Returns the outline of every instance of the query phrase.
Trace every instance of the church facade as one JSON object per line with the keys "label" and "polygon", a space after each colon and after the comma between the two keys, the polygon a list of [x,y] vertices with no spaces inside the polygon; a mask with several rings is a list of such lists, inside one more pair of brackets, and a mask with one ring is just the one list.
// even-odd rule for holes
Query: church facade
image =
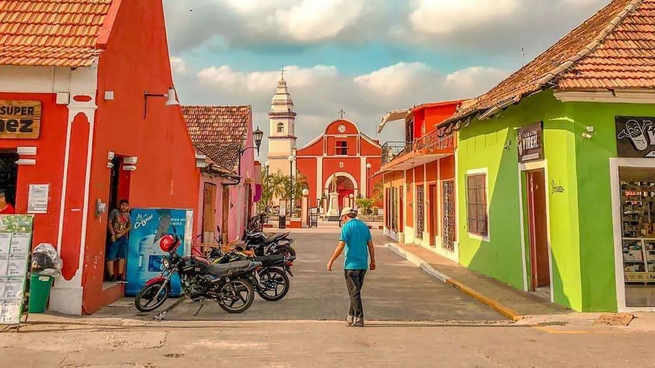
{"label": "church facade", "polygon": [[353,204],[353,199],[360,197],[371,198],[373,194],[373,189],[377,179],[370,177],[381,169],[381,147],[378,141],[373,139],[362,133],[356,124],[344,119],[339,119],[328,124],[325,132],[317,137],[305,146],[297,150],[296,157],[298,171],[307,179],[310,203],[314,207],[320,202],[322,206],[326,206],[326,201],[331,193],[337,193],[339,209]]}

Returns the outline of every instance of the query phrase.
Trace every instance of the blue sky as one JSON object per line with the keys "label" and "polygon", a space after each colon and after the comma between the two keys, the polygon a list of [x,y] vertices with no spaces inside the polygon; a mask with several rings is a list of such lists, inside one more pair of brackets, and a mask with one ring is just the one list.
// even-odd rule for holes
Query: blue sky
{"label": "blue sky", "polygon": [[[281,67],[287,68],[286,78],[296,106],[298,145],[302,146],[321,133],[327,124],[337,118],[339,109],[345,109],[349,118],[359,125],[364,132],[375,137],[375,128],[386,111],[439,100],[472,98],[486,91],[521,66],[523,48],[526,62],[535,57],[562,36],[609,2],[608,0],[266,0],[164,0],[175,81],[182,104],[253,105],[254,123],[268,133],[267,115]],[[399,125],[391,125],[378,137],[382,140],[401,138]]]}

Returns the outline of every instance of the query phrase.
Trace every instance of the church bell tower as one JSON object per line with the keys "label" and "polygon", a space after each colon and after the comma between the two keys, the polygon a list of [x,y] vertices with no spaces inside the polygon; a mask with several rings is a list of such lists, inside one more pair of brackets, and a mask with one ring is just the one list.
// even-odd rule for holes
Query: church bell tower
{"label": "church bell tower", "polygon": [[272,174],[281,171],[283,175],[289,175],[290,171],[290,166],[289,157],[293,154],[296,146],[295,125],[296,112],[294,112],[294,105],[290,94],[287,87],[287,83],[284,78],[284,70],[282,70],[281,78],[278,82],[276,93],[272,100],[269,116],[270,126],[268,155],[269,167],[269,173]]}

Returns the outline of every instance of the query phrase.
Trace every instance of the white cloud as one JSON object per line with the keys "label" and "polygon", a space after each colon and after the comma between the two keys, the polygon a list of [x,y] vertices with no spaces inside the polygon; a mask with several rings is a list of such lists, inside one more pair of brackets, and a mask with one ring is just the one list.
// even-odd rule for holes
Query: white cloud
{"label": "white cloud", "polygon": [[304,0],[299,4],[287,10],[278,10],[276,13],[276,25],[285,31],[287,36],[294,38],[301,42],[307,42],[334,38],[341,32],[359,19],[363,12],[365,4],[364,0]]}
{"label": "white cloud", "polygon": [[[342,107],[346,112],[346,117],[356,122],[365,133],[375,137],[375,130],[382,116],[389,110],[408,107],[422,103],[474,97],[486,91],[506,76],[509,72],[493,68],[479,67],[466,68],[449,74],[442,73],[427,64],[412,62],[403,62],[363,75],[345,75],[333,66],[318,65],[308,68],[288,65],[285,76],[298,114],[297,125],[298,144],[303,145],[321,133],[328,123],[338,118],[338,112]],[[197,72],[190,79],[191,71],[185,76],[175,74],[176,84],[181,102],[187,104],[233,105],[240,104],[252,105],[255,125],[268,133],[269,125],[267,113],[279,79],[279,71],[272,70],[254,71],[241,71],[231,66],[223,65],[206,68]],[[384,140],[402,139],[401,125],[390,125],[380,138]],[[267,149],[265,141],[263,152]]]}
{"label": "white cloud", "polygon": [[188,71],[187,63],[184,59],[177,57],[171,57],[170,60],[171,66],[174,73],[179,74],[186,74]]}

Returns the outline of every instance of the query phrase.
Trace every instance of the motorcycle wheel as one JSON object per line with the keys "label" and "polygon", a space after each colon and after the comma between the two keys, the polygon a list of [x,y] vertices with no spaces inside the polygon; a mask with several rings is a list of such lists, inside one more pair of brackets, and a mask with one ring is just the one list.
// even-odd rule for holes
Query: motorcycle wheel
{"label": "motorcycle wheel", "polygon": [[[135,307],[141,312],[149,312],[154,310],[158,308],[167,300],[170,293],[170,286],[168,283],[159,295],[155,295],[160,289],[163,283],[162,281],[158,283],[152,284],[141,289],[135,298]],[[143,303],[144,298],[148,302]],[[157,300],[155,301],[155,297]]]}
{"label": "motorcycle wheel", "polygon": [[288,292],[290,287],[290,280],[284,271],[276,268],[270,268],[268,269],[263,269],[259,272],[260,282],[262,288],[257,290],[261,298],[271,302],[278,301],[284,298]]}
{"label": "motorcycle wheel", "polygon": [[276,254],[280,254],[285,256],[286,257],[290,256],[295,257],[296,257],[296,252],[294,248],[290,245],[281,245],[275,253]]}
{"label": "motorcycle wheel", "polygon": [[223,285],[219,291],[218,302],[219,306],[225,311],[229,313],[242,313],[249,309],[254,301],[254,288],[250,282],[241,278],[233,279]]}

